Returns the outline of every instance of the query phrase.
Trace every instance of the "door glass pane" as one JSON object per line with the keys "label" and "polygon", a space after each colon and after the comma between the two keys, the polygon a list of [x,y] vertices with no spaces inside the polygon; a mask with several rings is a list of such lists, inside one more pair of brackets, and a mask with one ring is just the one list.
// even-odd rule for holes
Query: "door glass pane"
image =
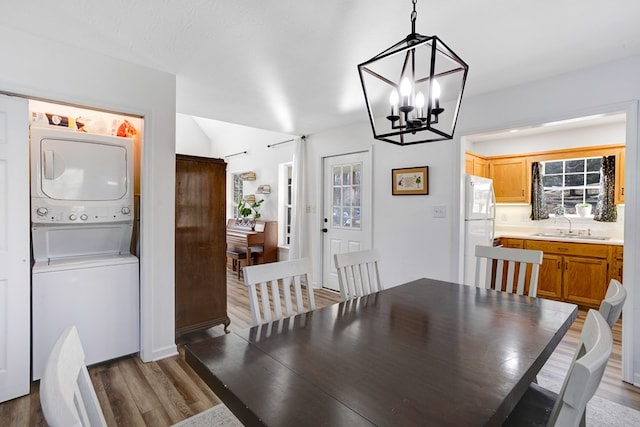
{"label": "door glass pane", "polygon": [[340,166],[334,166],[333,169],[333,179],[334,185],[340,185],[342,181],[342,167]]}
{"label": "door glass pane", "polygon": [[361,178],[362,166],[361,164],[356,164],[352,166],[353,170],[352,177],[353,175],[352,183],[359,186],[361,182]]}
{"label": "door glass pane", "polygon": [[333,192],[333,204],[334,206],[338,206],[342,205],[341,188],[339,187],[334,187]]}
{"label": "door glass pane", "polygon": [[355,227],[360,228],[361,224],[360,217],[360,208],[354,208],[353,213],[353,227]]}
{"label": "door glass pane", "polygon": [[[332,226],[344,228],[354,228],[359,229],[361,226],[361,183],[362,163],[355,163],[337,166],[333,166],[332,173],[333,186],[332,191]],[[353,210],[352,206],[358,206],[359,208]]]}
{"label": "door glass pane", "polygon": [[343,185],[350,185],[351,183],[351,166],[349,165],[343,167]]}
{"label": "door glass pane", "polygon": [[343,194],[344,198],[343,205],[346,206],[350,206],[351,204],[351,187],[344,187],[343,190]]}
{"label": "door glass pane", "polygon": [[343,221],[342,226],[345,227],[350,227],[351,225],[351,218],[350,209],[348,208],[343,208]]}
{"label": "door glass pane", "polygon": [[355,206],[360,206],[360,186],[353,186],[352,189],[352,205]]}
{"label": "door glass pane", "polygon": [[341,209],[338,207],[334,207],[333,210],[332,221],[332,225],[337,227],[341,226],[341,220],[340,215]]}

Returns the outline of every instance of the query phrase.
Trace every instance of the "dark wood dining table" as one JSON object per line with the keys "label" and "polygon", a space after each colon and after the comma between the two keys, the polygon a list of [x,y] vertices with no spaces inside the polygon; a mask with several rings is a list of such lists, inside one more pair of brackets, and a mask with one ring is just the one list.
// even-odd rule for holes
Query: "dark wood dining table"
{"label": "dark wood dining table", "polygon": [[187,362],[243,424],[278,426],[345,426],[368,425],[393,426],[429,425],[440,426],[472,426],[501,425],[542,367],[577,316],[577,305],[511,294],[428,279],[419,279],[384,291],[289,318],[185,345],[185,357]]}

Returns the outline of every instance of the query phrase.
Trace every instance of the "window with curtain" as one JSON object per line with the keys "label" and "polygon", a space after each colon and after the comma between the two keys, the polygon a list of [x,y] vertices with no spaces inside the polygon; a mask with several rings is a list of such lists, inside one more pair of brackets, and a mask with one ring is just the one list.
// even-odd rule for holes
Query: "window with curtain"
{"label": "window with curtain", "polygon": [[591,157],[586,158],[559,160],[540,162],[542,169],[542,181],[547,212],[554,212],[561,210],[568,214],[576,214],[575,204],[587,203],[595,207],[598,202],[598,197],[600,193],[600,177],[603,157]]}
{"label": "window with curtain", "polygon": [[233,218],[239,218],[240,216],[238,210],[238,206],[239,202],[243,199],[243,182],[241,174],[232,174],[233,196]]}

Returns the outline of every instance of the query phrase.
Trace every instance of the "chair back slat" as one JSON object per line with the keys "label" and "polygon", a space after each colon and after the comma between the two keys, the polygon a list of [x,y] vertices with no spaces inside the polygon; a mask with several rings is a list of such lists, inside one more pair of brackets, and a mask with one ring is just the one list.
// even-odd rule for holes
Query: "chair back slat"
{"label": "chair back slat", "polygon": [[337,272],[341,295],[343,301],[381,291],[383,288],[380,278],[378,264],[379,256],[375,249],[334,254],[334,262]]}
{"label": "chair back slat", "polygon": [[[315,300],[310,280],[311,274],[311,263],[308,257],[302,259],[247,266],[243,267],[243,273],[245,284],[248,288],[252,322],[254,326],[262,323],[275,321],[298,314],[315,309]],[[302,292],[303,282],[307,292]],[[295,298],[295,306],[292,298],[292,293]],[[305,302],[304,293],[307,297]],[[282,286],[282,295],[280,291]]]}
{"label": "chair back slat", "polygon": [[[527,287],[526,279],[527,275],[527,265],[530,269],[528,289],[527,295],[533,297],[537,296],[537,285],[539,273],[539,267],[542,262],[543,255],[542,251],[518,249],[478,245],[475,250],[476,260],[475,285],[489,289],[504,290],[509,293],[525,294]],[[482,274],[483,267],[486,272]]]}
{"label": "chair back slat", "polygon": [[622,309],[627,296],[627,292],[619,281],[615,279],[611,279],[610,283],[606,292],[604,300],[600,304],[599,310],[611,328],[621,316]]}
{"label": "chair back slat", "polygon": [[85,363],[85,356],[76,326],[69,326],[62,333],[54,345],[48,358],[40,384],[40,397],[42,409],[47,424],[54,426],[89,426],[106,427],[106,422],[87,369]]}
{"label": "chair back slat", "polygon": [[548,425],[562,426],[567,425],[577,425],[584,416],[587,403],[593,396],[599,386],[613,347],[613,339],[611,330],[606,320],[598,311],[591,309],[587,314],[576,353],[552,411]]}

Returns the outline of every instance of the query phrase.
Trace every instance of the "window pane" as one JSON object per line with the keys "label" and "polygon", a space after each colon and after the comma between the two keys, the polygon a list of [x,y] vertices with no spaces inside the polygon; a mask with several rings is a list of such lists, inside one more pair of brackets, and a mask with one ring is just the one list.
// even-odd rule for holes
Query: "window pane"
{"label": "window pane", "polygon": [[332,221],[332,225],[335,226],[340,226],[341,224],[341,219],[340,217],[341,209],[337,207],[334,207],[333,210]]}
{"label": "window pane", "polygon": [[344,166],[343,169],[343,185],[350,185],[351,183],[351,166]]}
{"label": "window pane", "polygon": [[567,160],[565,163],[565,173],[569,173],[582,172],[584,171],[585,163],[583,159],[579,159],[581,160]]}
{"label": "window pane", "polygon": [[584,184],[584,175],[582,174],[574,174],[570,175],[566,175],[565,178],[565,186],[583,186]]}
{"label": "window pane", "polygon": [[360,228],[361,226],[360,212],[360,208],[354,208],[353,213],[353,227],[356,228]]}
{"label": "window pane", "polygon": [[556,161],[552,162],[544,162],[544,168],[545,174],[562,173],[563,171],[563,162],[561,161]]}
{"label": "window pane", "polygon": [[343,208],[343,219],[342,226],[347,227],[349,227],[351,223],[351,218],[350,209],[348,208]]}
{"label": "window pane", "polygon": [[355,185],[359,185],[361,182],[361,177],[362,165],[360,164],[357,164],[353,165],[353,178],[352,183]]}
{"label": "window pane", "polygon": [[355,206],[360,206],[360,188],[359,186],[355,186],[353,187],[352,188],[352,205]]}
{"label": "window pane", "polygon": [[592,159],[587,159],[587,171],[592,172],[599,172],[600,169],[602,165],[602,158],[590,158]]}
{"label": "window pane", "polygon": [[564,205],[566,209],[566,214],[576,214],[575,205],[583,202],[584,190],[580,189],[573,189],[571,190],[565,190],[564,195]]}
{"label": "window pane", "polygon": [[344,187],[343,190],[343,198],[344,200],[343,205],[346,206],[350,206],[351,204],[351,187]]}
{"label": "window pane", "polygon": [[597,173],[588,173],[587,176],[587,185],[595,185],[599,184],[600,178],[600,174],[599,172]]}
{"label": "window pane", "polygon": [[333,169],[333,179],[334,185],[340,185],[342,181],[342,168],[339,166],[334,166]]}
{"label": "window pane", "polygon": [[333,205],[336,206],[342,205],[341,188],[342,187],[334,187],[333,192]]}
{"label": "window pane", "polygon": [[542,177],[543,185],[545,187],[550,187],[554,186],[561,187],[562,185],[562,175],[552,175],[550,176],[546,175]]}

